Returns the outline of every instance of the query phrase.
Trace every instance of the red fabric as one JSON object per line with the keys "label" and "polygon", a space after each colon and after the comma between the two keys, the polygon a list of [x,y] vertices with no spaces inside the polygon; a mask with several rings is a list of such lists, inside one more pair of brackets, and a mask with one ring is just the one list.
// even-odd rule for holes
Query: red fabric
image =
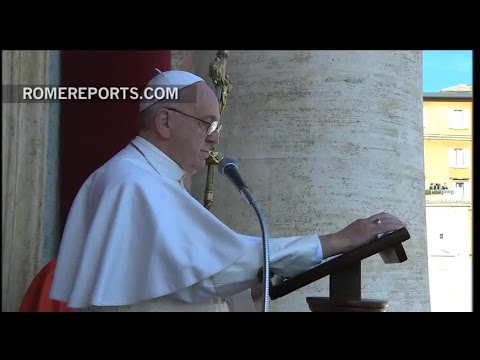
{"label": "red fabric", "polygon": [[22,301],[19,311],[22,312],[76,312],[77,310],[67,306],[65,302],[57,301],[49,298],[49,294],[56,265],[56,259],[55,259],[46,264],[33,280],[28,289]]}
{"label": "red fabric", "polygon": [[[90,174],[123,147],[138,133],[138,101],[66,101],[62,102],[60,163],[61,191],[61,224],[64,225],[70,208],[75,196],[83,183]],[[95,87],[110,86],[121,87],[125,86],[142,88],[156,73],[155,67],[162,71],[171,70],[171,54],[169,50],[117,51],[78,51],[70,50],[61,52],[61,86],[86,86]],[[52,260],[37,275],[30,286],[23,300],[20,311],[74,311],[63,303],[49,299],[48,295],[52,283],[56,260]]]}
{"label": "red fabric", "polygon": [[[61,227],[65,224],[67,216],[74,199],[82,184],[91,173],[125,146],[133,138],[138,134],[138,101],[79,101],[62,101],[61,106],[61,150],[60,168],[61,200]],[[170,70],[171,60],[170,50],[86,51],[69,50],[61,52],[61,76],[62,86],[115,87],[142,87],[157,73],[155,67],[162,71]]]}

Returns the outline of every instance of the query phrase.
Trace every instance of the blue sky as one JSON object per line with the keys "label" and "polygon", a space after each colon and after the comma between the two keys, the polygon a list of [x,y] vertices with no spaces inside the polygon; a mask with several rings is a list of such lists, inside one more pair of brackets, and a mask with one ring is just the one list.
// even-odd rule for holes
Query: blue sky
{"label": "blue sky", "polygon": [[444,88],[460,84],[472,84],[473,70],[473,52],[470,50],[429,50],[423,52],[423,92],[437,92]]}

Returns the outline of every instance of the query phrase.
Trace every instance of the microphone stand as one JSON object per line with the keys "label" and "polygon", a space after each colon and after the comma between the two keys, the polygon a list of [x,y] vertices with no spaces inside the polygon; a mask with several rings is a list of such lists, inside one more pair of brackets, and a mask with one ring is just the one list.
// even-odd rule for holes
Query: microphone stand
{"label": "microphone stand", "polygon": [[[263,297],[264,301],[263,306],[263,312],[269,312],[270,290],[270,260],[269,241],[268,228],[261,211],[253,195],[248,187],[246,186],[238,173],[238,167],[235,161],[232,165],[231,159],[224,158],[220,166],[221,173],[229,178],[234,184],[246,200],[254,209],[259,220],[262,232],[263,254],[263,260],[264,266],[259,272],[258,277],[260,277],[260,272],[263,271],[262,275],[263,281]],[[232,166],[235,168],[235,172],[226,175],[224,172],[226,168]]]}
{"label": "microphone stand", "polygon": [[264,312],[269,312],[270,292],[270,261],[269,242],[269,238],[268,229],[266,223],[263,218],[262,213],[255,200],[247,188],[242,191],[248,192],[249,196],[245,195],[246,197],[250,197],[253,199],[250,203],[254,209],[257,215],[261,228],[262,232],[263,254],[263,260],[264,264],[262,277],[263,279],[263,298],[264,300],[262,310]]}

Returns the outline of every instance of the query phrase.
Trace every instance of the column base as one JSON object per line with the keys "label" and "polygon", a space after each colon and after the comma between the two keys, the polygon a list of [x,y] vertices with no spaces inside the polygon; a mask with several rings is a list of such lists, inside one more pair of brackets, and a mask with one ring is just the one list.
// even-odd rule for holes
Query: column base
{"label": "column base", "polygon": [[333,299],[326,297],[307,297],[306,300],[309,307],[312,312],[386,312],[388,305],[388,301],[383,300],[365,299]]}

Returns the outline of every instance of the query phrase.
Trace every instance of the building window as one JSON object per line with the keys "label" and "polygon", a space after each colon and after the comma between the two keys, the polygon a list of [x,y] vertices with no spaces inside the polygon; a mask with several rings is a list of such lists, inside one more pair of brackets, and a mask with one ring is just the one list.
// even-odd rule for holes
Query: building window
{"label": "building window", "polygon": [[455,182],[455,193],[458,197],[459,199],[463,200],[465,197],[465,187],[463,182]]}
{"label": "building window", "polygon": [[453,179],[453,185],[454,195],[457,200],[466,201],[470,201],[470,184],[468,180],[457,180]]}
{"label": "building window", "polygon": [[465,161],[464,152],[465,154],[464,149],[459,148],[455,148],[454,151],[454,166],[457,167],[464,167],[465,164],[464,159]]}
{"label": "building window", "polygon": [[449,128],[454,129],[467,129],[467,122],[464,115],[464,111],[455,109],[456,110],[451,110],[449,116]]}
{"label": "building window", "polygon": [[449,163],[449,167],[458,168],[465,168],[469,166],[469,149],[459,148],[449,148],[448,151]]}

